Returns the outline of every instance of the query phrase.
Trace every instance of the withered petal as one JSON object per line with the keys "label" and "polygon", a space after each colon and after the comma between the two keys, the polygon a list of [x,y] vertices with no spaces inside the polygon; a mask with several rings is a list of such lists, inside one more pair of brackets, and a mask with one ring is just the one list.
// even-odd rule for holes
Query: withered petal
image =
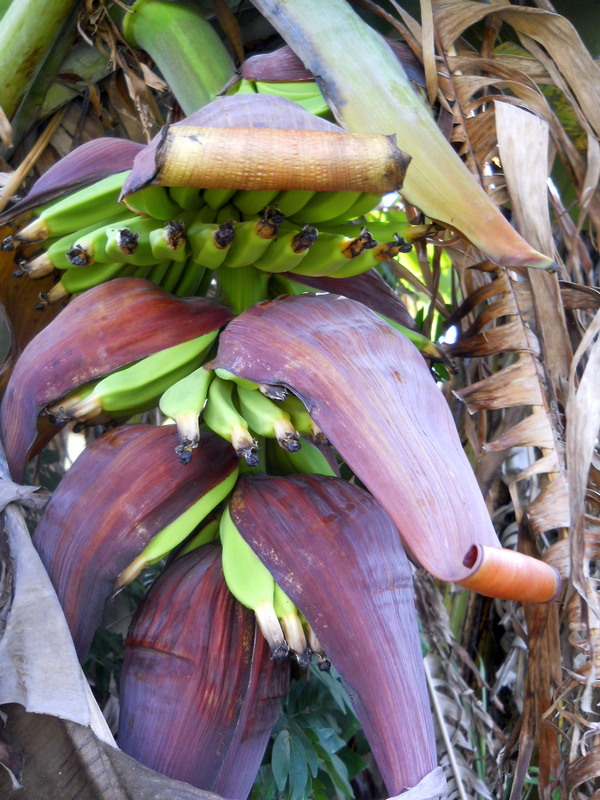
{"label": "withered petal", "polygon": [[[219,128],[256,128],[322,130],[340,131],[339,126],[315,116],[291,101],[276,96],[254,95],[234,95],[218,98],[201,109],[175,124],[179,126],[191,126]],[[122,198],[151,184],[157,170],[156,156],[167,127],[161,133],[154,137],[148,145],[142,149],[135,159],[132,172],[125,182],[121,195]]]}
{"label": "withered petal", "polygon": [[309,622],[347,688],[389,792],[392,796],[415,784],[436,766],[435,742],[413,599],[411,570],[393,522],[377,502],[367,492],[341,479],[318,476],[298,475],[284,478],[246,475],[239,479],[230,504],[231,516],[242,535]]}

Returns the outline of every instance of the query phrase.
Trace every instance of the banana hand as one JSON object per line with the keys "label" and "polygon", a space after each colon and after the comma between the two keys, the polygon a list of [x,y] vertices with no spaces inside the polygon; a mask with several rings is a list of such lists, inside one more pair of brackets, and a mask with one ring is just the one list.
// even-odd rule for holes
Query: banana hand
{"label": "banana hand", "polygon": [[218,330],[210,332],[152,354],[137,362],[114,372],[101,379],[87,398],[70,410],[75,419],[86,421],[92,419],[103,412],[108,412],[117,416],[123,416],[156,406],[159,398],[171,385],[196,369],[206,351],[218,334]]}
{"label": "banana hand", "polygon": [[222,560],[223,572],[228,588],[240,603],[254,611],[258,624],[272,651],[274,659],[282,659],[287,656],[288,646],[274,607],[275,582],[271,574],[242,537],[233,522],[227,507],[220,518],[220,533],[222,548]]}
{"label": "banana hand", "polygon": [[146,567],[163,559],[174,549],[184,541],[189,535],[206,517],[232,490],[237,480],[238,472],[237,467],[223,480],[207,492],[184,512],[155,536],[144,549],[119,575],[116,582],[117,588],[127,585],[139,575]]}

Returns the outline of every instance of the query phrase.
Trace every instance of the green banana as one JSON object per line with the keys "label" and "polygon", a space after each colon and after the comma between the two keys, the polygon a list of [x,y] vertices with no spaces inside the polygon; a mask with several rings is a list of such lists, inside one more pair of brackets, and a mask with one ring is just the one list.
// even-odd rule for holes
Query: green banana
{"label": "green banana", "polygon": [[126,219],[122,209],[106,225],[99,228],[96,224],[89,225],[60,238],[47,247],[44,252],[30,261],[20,263],[20,269],[31,278],[39,278],[51,273],[55,268],[62,269],[70,269],[74,267],[89,267],[96,259],[96,249],[102,256],[101,260],[107,261],[104,252],[104,241],[106,229],[118,223],[120,219]]}
{"label": "green banana", "polygon": [[174,293],[186,269],[187,259],[185,260],[174,260],[170,262],[167,271],[160,284],[164,290],[170,293]]}
{"label": "green banana", "polygon": [[45,293],[40,293],[41,307],[57,303],[73,294],[78,294],[104,282],[122,276],[127,270],[127,265],[114,263],[101,263],[84,269],[78,268],[67,269],[63,273],[59,282],[52,287]]}
{"label": "green banana", "polygon": [[163,186],[150,186],[128,195],[124,202],[127,207],[134,213],[151,217],[156,220],[167,221],[179,215],[182,209],[171,197],[167,188]]}
{"label": "green banana", "polygon": [[166,260],[185,261],[188,254],[187,243],[185,233],[185,222],[183,217],[176,221],[172,220],[166,222],[162,227],[151,230],[148,237],[150,248],[153,256],[156,260],[161,261]]}
{"label": "green banana", "polygon": [[331,219],[327,224],[334,225],[347,221],[359,218],[371,211],[378,206],[381,201],[381,195],[370,193],[361,193],[353,205],[337,217]]}
{"label": "green banana", "polygon": [[311,658],[311,651],[308,646],[301,618],[297,608],[293,602],[275,581],[273,605],[283,631],[287,645],[293,651],[300,666],[305,667],[309,665]]}
{"label": "green banana", "polygon": [[288,649],[283,631],[274,608],[275,582],[271,574],[242,537],[234,523],[227,507],[222,514],[219,529],[222,547],[222,564],[224,577],[230,591],[242,605],[253,610],[258,624],[270,647],[274,658],[281,659],[287,657]]}
{"label": "green banana", "polygon": [[247,422],[250,429],[261,436],[276,438],[280,446],[286,450],[295,451],[301,448],[300,438],[293,425],[289,414],[281,408],[281,405],[272,401],[261,392],[253,391],[237,386],[237,395],[241,414]]}
{"label": "green banana", "polygon": [[216,517],[204,524],[196,534],[177,551],[177,559],[204,545],[219,539],[219,534],[220,518]]}
{"label": "green banana", "polygon": [[192,221],[194,223],[212,223],[216,221],[217,214],[217,210],[214,210],[209,204],[205,204],[197,211]]}
{"label": "green banana", "polygon": [[221,379],[231,381],[249,390],[258,390],[260,385],[258,383],[239,377],[229,370],[222,368],[216,368],[214,371],[216,376]]}
{"label": "green banana", "polygon": [[245,310],[269,297],[269,285],[272,274],[256,269],[253,265],[231,269],[224,263],[216,271],[217,300],[232,310],[235,315],[241,314]]}
{"label": "green banana", "polygon": [[256,80],[254,83],[257,93],[276,95],[292,101],[298,104],[310,113],[319,116],[329,114],[330,110],[328,105],[321,92],[316,81],[295,81],[291,82],[277,81],[264,81]]}
{"label": "green banana", "polygon": [[237,467],[222,481],[206,493],[183,513],[155,536],[138,556],[121,572],[116,581],[116,589],[125,586],[137,577],[146,567],[163,559],[175,548],[183,542],[217,505],[223,501],[232,490],[237,480],[238,472]]}
{"label": "green banana", "polygon": [[236,235],[236,230],[232,221],[220,224],[216,223],[207,223],[194,221],[188,230],[187,237],[193,260],[197,264],[210,269],[215,269],[223,263]]}
{"label": "green banana", "polygon": [[371,268],[380,266],[382,262],[393,259],[401,253],[406,253],[412,251],[412,245],[406,242],[396,234],[394,234],[394,240],[387,242],[381,242],[376,244],[376,246],[366,251],[357,258],[352,260],[344,265],[333,273],[331,277],[342,278],[352,277],[366,271]]}
{"label": "green banana", "polygon": [[315,442],[325,445],[329,443],[326,437],[317,425],[312,419],[310,413],[302,401],[294,394],[288,393],[285,398],[281,401],[280,406],[288,413],[297,432],[303,435],[312,437]]}
{"label": "green banana", "polygon": [[318,238],[318,232],[316,228],[306,224],[301,230],[295,230],[288,232],[283,232],[272,242],[263,255],[254,262],[254,266],[263,271],[272,273],[289,271],[300,264]]}
{"label": "green banana", "polygon": [[217,210],[215,220],[220,224],[226,222],[239,222],[242,216],[236,206],[231,203],[228,203]]}
{"label": "green banana", "polygon": [[61,425],[66,423],[72,419],[71,410],[90,395],[99,381],[95,380],[81,386],[67,395],[56,403],[44,409],[44,414],[48,415],[54,424]]}
{"label": "green banana", "polygon": [[232,198],[231,202],[245,217],[258,215],[262,213],[264,209],[270,205],[275,197],[279,194],[279,190],[238,190]]}
{"label": "green banana", "polygon": [[170,262],[166,261],[147,267],[148,273],[147,271],[146,279],[151,281],[157,285],[161,286],[170,266]]}
{"label": "green banana", "polygon": [[39,216],[13,236],[8,238],[19,244],[41,241],[54,236],[61,236],[91,225],[97,226],[105,220],[110,220],[122,212],[123,208],[118,202],[120,191],[129,171],[114,174],[70,194],[44,207]]}
{"label": "green banana", "polygon": [[360,256],[366,251],[374,247],[377,243],[364,227],[356,238],[348,238],[342,234],[328,233],[321,232],[318,239],[301,262],[291,272],[303,275],[314,276],[326,276],[334,273],[353,260]]}
{"label": "green banana", "polygon": [[206,275],[210,276],[211,272],[204,267],[198,264],[189,257],[184,264],[182,274],[172,293],[179,297],[187,297],[196,296],[204,280]]}
{"label": "green banana", "polygon": [[283,215],[276,209],[265,209],[264,213],[259,219],[246,221],[236,225],[234,241],[228,251],[224,263],[226,267],[235,268],[250,266],[263,255],[276,237],[280,226],[284,219]]}
{"label": "green banana", "polygon": [[127,12],[124,16],[122,28],[125,39],[128,43],[146,51],[151,57],[185,114],[189,115],[207,104],[223,91],[235,74],[235,66],[223,42],[211,22],[204,18],[210,7],[202,8],[196,3],[147,2],[139,0],[133,4],[127,4]]}
{"label": "green banana", "polygon": [[236,193],[236,189],[205,189],[202,196],[205,203],[215,212],[222,207],[228,204]]}
{"label": "green banana", "polygon": [[[114,225],[98,231],[98,236],[91,241],[90,245],[93,250],[96,246],[100,249],[100,241],[104,236],[104,244],[105,260],[116,261],[132,264],[136,266],[153,266],[159,261],[171,260],[175,251],[171,251],[158,259],[154,254],[150,239],[150,235],[157,227],[156,219],[148,217],[144,218],[139,216],[126,219],[119,225]],[[164,229],[160,229],[158,234],[162,234]]]}
{"label": "green banana", "polygon": [[274,440],[266,439],[265,443],[266,455],[269,473],[285,476],[295,474],[317,474],[332,477],[337,477],[337,473],[320,449],[309,441],[303,441],[301,449],[295,452],[290,452],[278,446]]}
{"label": "green banana", "polygon": [[238,457],[243,457],[248,466],[257,466],[259,462],[257,451],[257,443],[250,433],[246,421],[237,410],[234,405],[233,392],[235,386],[232,382],[215,377],[211,382],[209,387],[207,402],[203,415],[204,422],[216,433],[223,438],[231,442]]}
{"label": "green banana", "polygon": [[272,206],[280,211],[287,219],[299,213],[310,200],[315,196],[316,192],[311,190],[285,190],[278,193],[272,202]]}
{"label": "green banana", "polygon": [[331,668],[331,663],[326,656],[324,649],[309,623],[302,617],[304,624],[308,645],[312,654],[317,656],[318,660],[318,669],[321,671],[329,671]]}
{"label": "green banana", "polygon": [[358,192],[317,192],[313,198],[307,202],[299,213],[290,218],[290,221],[298,223],[306,223],[315,224],[324,223],[330,220],[338,218],[346,214],[351,207],[355,204],[360,197],[362,193]]}
{"label": "green banana", "polygon": [[203,206],[205,202],[203,198],[201,190],[196,188],[184,187],[169,187],[168,190],[171,200],[184,210],[198,210]]}
{"label": "green banana", "polygon": [[159,402],[159,408],[164,415],[174,420],[177,426],[180,444],[176,448],[177,456],[182,463],[189,463],[192,455],[192,450],[198,446],[200,439],[199,418],[207,398],[209,386],[214,376],[213,371],[200,367],[183,378],[171,385],[161,396]]}
{"label": "green banana", "polygon": [[85,421],[92,419],[105,411],[120,416],[146,408],[153,408],[167,388],[198,367],[201,357],[219,334],[216,330],[166,349],[154,353],[124,368],[111,373],[100,380],[90,395],[70,411],[76,419]]}

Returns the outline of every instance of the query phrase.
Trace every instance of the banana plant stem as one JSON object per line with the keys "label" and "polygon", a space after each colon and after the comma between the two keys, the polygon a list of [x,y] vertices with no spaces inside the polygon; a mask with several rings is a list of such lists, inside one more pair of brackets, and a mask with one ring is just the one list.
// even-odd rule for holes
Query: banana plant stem
{"label": "banana plant stem", "polygon": [[59,32],[78,0],[54,0],[50,3],[45,0],[13,0],[4,14],[0,28],[0,105],[8,118],[12,117],[25,93],[51,49]]}

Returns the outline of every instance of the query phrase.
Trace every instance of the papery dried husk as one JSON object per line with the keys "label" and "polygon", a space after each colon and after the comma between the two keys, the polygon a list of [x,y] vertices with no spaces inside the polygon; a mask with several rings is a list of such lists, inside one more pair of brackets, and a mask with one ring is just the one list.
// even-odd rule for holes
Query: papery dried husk
{"label": "papery dried husk", "polygon": [[121,703],[118,742],[122,750],[153,769],[201,788],[221,793],[226,797],[244,800],[250,792],[279,711],[280,700],[287,690],[290,669],[287,664],[274,662],[250,611],[236,601],[227,588],[222,574],[220,547],[209,543],[172,563],[153,586],[139,608],[128,633],[121,679]]}
{"label": "papery dried husk", "polygon": [[[172,134],[177,129],[190,126],[206,128],[284,131],[306,131],[343,134],[342,128],[306,111],[299,105],[280,96],[254,95],[236,95],[219,98],[193,114],[170,127],[157,136],[136,156],[134,170],[125,183],[123,188],[122,197],[151,184],[155,178],[160,157],[160,151],[163,139],[169,130]],[[264,164],[260,163],[256,153],[252,152],[247,159],[256,174],[260,176],[264,168]],[[226,164],[223,179],[227,177],[230,167]],[[224,183],[220,183],[218,188],[227,188]],[[302,157],[310,157],[310,153],[303,153]],[[230,188],[254,188],[249,186],[235,187]],[[269,160],[274,161],[273,157],[269,154]],[[404,169],[408,162],[403,160]],[[281,167],[275,164],[276,171]]]}
{"label": "papery dried husk", "polygon": [[[532,573],[528,568],[529,558],[507,551],[504,563],[516,557],[523,586],[513,581],[504,588],[495,583],[490,589],[484,571],[480,582],[475,577],[481,565],[464,561],[473,546],[500,547],[475,476],[461,445],[450,410],[416,347],[360,303],[334,295],[289,296],[254,306],[232,321],[220,337],[218,353],[212,364],[259,383],[286,385],[304,401],[313,419],[356,474],[390,514],[411,554],[436,577],[458,583],[469,579],[469,588],[508,599],[532,598]],[[538,586],[538,601],[546,601],[555,596],[559,579],[555,571],[547,565]],[[530,569],[541,578],[534,558]]]}
{"label": "papery dried husk", "polygon": [[280,477],[246,475],[241,477],[232,496],[230,511],[237,528],[309,622],[347,688],[390,795],[394,795],[417,783],[436,767],[435,743],[413,599],[411,570],[395,528],[387,514],[367,492],[337,478],[303,475]]}
{"label": "papery dried husk", "polygon": [[115,590],[117,577],[159,532],[205,494],[232,474],[238,466],[238,461],[229,444],[211,433],[203,434],[201,446],[193,452],[190,464],[181,464],[173,455],[179,440],[175,427],[132,424],[111,431],[89,445],[77,459],[56,489],[41,518],[34,535],[34,543],[53,583],[68,622],[79,658],[85,657],[102,614],[105,603]]}
{"label": "papery dried husk", "polygon": [[135,278],[122,278],[96,286],[76,298],[28,344],[16,364],[0,408],[0,428],[13,480],[22,481],[29,453],[47,442],[59,428],[52,427],[36,440],[36,423],[41,410],[56,401],[75,388],[157,351],[173,346],[222,327],[231,317],[229,310],[213,301],[202,298],[186,299],[176,298],[151,282]]}
{"label": "papery dried husk", "polygon": [[311,190],[315,191],[383,193],[400,190],[410,158],[396,147],[395,137],[376,134],[355,134],[339,131],[285,130],[260,128],[212,128],[173,125],[165,129],[155,153],[155,169],[149,180],[144,169],[138,174],[138,159],[123,188],[122,197],[150,185],[205,188],[225,188],[243,190]]}

